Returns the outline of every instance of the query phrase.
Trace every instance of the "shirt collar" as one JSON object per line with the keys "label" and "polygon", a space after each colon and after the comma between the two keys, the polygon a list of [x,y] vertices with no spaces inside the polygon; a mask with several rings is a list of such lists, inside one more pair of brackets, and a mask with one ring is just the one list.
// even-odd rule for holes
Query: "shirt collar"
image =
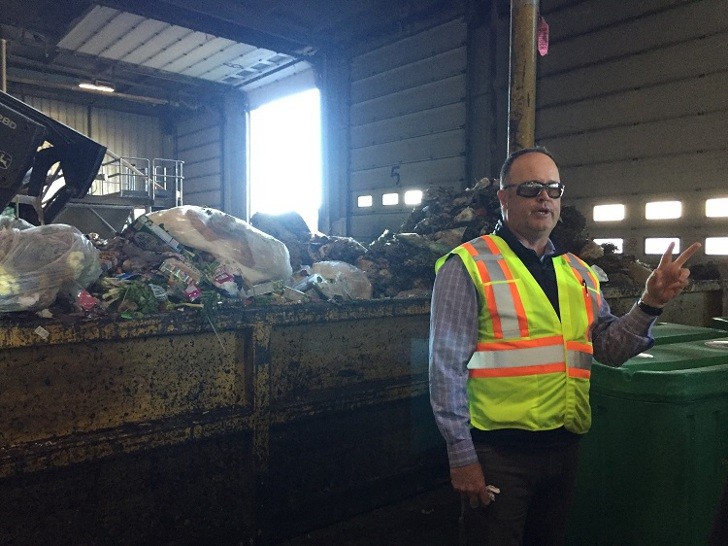
{"label": "shirt collar", "polygon": [[535,251],[526,247],[520,239],[510,229],[502,220],[498,220],[492,234],[502,237],[511,248],[519,257],[523,261],[536,259],[543,262],[547,258],[557,256],[566,252],[556,247],[553,241],[549,238],[547,242],[543,256],[539,258]]}

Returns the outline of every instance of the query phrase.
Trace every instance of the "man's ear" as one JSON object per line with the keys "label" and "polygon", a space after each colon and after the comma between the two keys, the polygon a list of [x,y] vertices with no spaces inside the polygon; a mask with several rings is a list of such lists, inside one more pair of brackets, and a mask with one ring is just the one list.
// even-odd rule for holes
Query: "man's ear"
{"label": "man's ear", "polygon": [[508,197],[508,193],[506,189],[500,189],[497,191],[497,195],[501,206],[501,209],[506,209],[507,207]]}

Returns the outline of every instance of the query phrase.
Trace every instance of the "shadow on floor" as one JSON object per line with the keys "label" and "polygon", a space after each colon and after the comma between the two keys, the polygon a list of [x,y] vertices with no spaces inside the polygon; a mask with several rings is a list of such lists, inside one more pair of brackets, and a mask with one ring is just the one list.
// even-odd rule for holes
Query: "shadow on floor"
{"label": "shadow on floor", "polygon": [[435,489],[354,517],[327,527],[309,532],[277,544],[281,546],[443,546],[457,545],[458,539],[457,521],[459,513],[459,501],[449,482]]}

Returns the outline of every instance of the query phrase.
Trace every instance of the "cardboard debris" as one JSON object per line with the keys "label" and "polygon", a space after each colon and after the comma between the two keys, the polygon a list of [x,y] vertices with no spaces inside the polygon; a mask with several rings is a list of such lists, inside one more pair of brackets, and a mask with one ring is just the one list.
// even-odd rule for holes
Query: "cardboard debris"
{"label": "cardboard debris", "polygon": [[155,223],[146,215],[142,215],[135,220],[129,228],[130,239],[141,249],[154,252],[163,252],[169,250],[182,254],[185,250],[181,244],[169,233],[162,226]]}

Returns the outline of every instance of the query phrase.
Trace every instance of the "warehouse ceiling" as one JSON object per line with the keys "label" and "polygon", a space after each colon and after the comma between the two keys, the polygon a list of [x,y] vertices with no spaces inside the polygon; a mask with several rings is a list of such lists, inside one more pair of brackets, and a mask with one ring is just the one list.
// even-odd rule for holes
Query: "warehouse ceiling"
{"label": "warehouse ceiling", "polygon": [[10,90],[30,88],[36,92],[79,93],[78,84],[82,81],[109,83],[116,89],[116,97],[154,104],[188,104],[232,88],[248,91],[303,70],[329,53],[352,54],[385,41],[453,17],[462,12],[465,1],[436,0],[104,0],[95,2],[84,0],[4,0],[0,14],[0,37],[7,40],[7,76]]}

